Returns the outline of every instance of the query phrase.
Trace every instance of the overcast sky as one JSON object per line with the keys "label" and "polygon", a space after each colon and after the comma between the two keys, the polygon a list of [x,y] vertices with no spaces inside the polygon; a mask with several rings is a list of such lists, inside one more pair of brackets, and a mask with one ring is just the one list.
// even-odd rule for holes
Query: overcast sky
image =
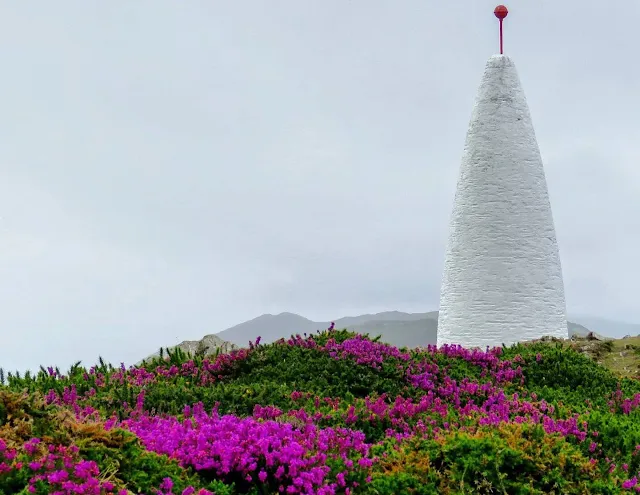
{"label": "overcast sky", "polygon": [[[368,0],[344,1],[66,0],[54,2],[2,2],[0,13],[0,367],[22,369],[42,364],[94,363],[97,357],[130,364],[163,346],[215,332],[264,313],[295,312],[317,320],[384,310],[424,311],[437,309],[449,219],[468,120],[486,61],[497,49],[496,1]],[[636,113],[640,105],[637,27],[640,11],[638,0],[617,0],[614,13],[600,2],[536,0],[512,2],[505,26],[505,50],[514,59],[527,95],[545,165],[562,260],[569,312],[640,322],[639,290],[640,126]]]}

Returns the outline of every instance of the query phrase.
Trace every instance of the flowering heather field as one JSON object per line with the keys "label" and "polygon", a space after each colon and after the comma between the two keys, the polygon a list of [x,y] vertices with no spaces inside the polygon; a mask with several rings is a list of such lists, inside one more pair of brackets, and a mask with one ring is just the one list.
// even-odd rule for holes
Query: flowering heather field
{"label": "flowering heather field", "polygon": [[539,343],[482,351],[451,347],[414,350],[398,349],[350,332],[329,330],[309,337],[298,336],[269,345],[253,344],[247,349],[207,358],[177,352],[139,367],[115,368],[102,362],[88,370],[77,364],[64,374],[53,368],[42,368],[37,376],[0,375],[0,494],[220,494],[515,494],[607,494],[640,492],[640,381],[621,377],[560,343]]}

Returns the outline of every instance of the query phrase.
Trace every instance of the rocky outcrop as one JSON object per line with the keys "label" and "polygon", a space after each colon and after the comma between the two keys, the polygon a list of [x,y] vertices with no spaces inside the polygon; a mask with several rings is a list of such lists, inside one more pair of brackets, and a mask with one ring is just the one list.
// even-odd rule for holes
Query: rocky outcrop
{"label": "rocky outcrop", "polygon": [[[217,352],[227,353],[239,348],[235,344],[228,342],[213,334],[202,337],[202,339],[194,341],[185,341],[175,346],[164,348],[166,352],[167,349],[172,350],[179,348],[183,351],[194,355],[201,352],[205,355],[211,355]],[[144,361],[148,361],[160,355],[160,351],[157,351],[138,363],[138,365]]]}

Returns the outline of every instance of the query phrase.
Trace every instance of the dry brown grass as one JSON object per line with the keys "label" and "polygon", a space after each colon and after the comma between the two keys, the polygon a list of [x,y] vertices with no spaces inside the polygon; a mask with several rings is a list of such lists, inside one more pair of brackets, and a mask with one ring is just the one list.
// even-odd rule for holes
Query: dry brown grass
{"label": "dry brown grass", "polygon": [[564,341],[570,346],[593,359],[621,376],[632,378],[640,378],[640,337],[627,337],[629,338],[600,340],[574,339],[570,341]]}

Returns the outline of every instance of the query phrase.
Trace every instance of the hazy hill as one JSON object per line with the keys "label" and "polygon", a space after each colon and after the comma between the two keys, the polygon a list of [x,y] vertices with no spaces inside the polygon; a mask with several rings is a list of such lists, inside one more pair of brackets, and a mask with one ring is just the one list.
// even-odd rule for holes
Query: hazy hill
{"label": "hazy hill", "polygon": [[[170,349],[178,347],[187,352],[194,352],[202,342],[208,350],[207,353],[214,353],[219,347],[224,353],[236,347],[246,347],[250,341],[255,341],[259,335],[263,344],[270,343],[294,334],[309,334],[328,328],[331,322],[315,322],[296,314],[286,312],[276,315],[266,314],[224,330],[216,334],[206,336],[200,341],[185,341]],[[334,321],[336,329],[347,329],[363,334],[367,333],[373,336],[381,335],[381,340],[398,347],[415,347],[436,344],[438,311],[423,313],[407,313],[396,311],[389,311],[376,314],[344,317]],[[576,323],[568,322],[569,335],[586,336],[591,329]],[[159,353],[155,351],[148,359]],[[596,332],[607,336],[606,332]]]}
{"label": "hazy hill", "polygon": [[[423,346],[436,343],[437,331],[437,319],[429,318],[405,321],[399,320],[374,320],[368,321],[359,325],[348,326],[349,329],[360,333],[367,333],[372,336],[381,335],[381,340],[392,344],[399,348],[404,346],[411,347]],[[336,325],[337,329],[343,327]]]}
{"label": "hazy hill", "polygon": [[355,325],[360,325],[372,322],[413,322],[428,319],[434,319],[437,323],[438,315],[438,311],[434,311],[426,313],[407,313],[396,311],[387,312],[350,317],[344,317],[334,321],[336,328],[348,328]]}
{"label": "hazy hill", "polygon": [[266,314],[245,322],[241,323],[223,331],[216,333],[217,336],[224,340],[240,346],[246,346],[249,341],[254,341],[260,335],[262,343],[271,343],[283,337],[288,337],[293,334],[312,333],[319,329],[326,329],[330,323],[324,322],[314,322],[299,315],[286,312],[276,315]]}
{"label": "hazy hill", "polygon": [[[373,336],[381,335],[383,341],[390,343],[398,347],[406,346],[411,347],[423,346],[436,343],[438,312],[418,313],[407,313],[394,311],[380,313],[346,317],[334,320],[336,329],[346,328],[361,333],[368,333]],[[269,343],[294,334],[312,333],[318,330],[325,330],[331,322],[315,322],[296,314],[288,313],[282,313],[278,315],[263,315],[259,317],[232,327],[216,334],[222,339],[233,343],[239,346],[246,346],[248,342],[260,336],[263,343]],[[577,323],[569,322],[568,327],[570,334],[587,335],[589,329]]]}
{"label": "hazy hill", "polygon": [[636,324],[624,322],[614,321],[602,318],[586,316],[574,316],[572,319],[597,333],[609,336],[615,338],[622,338],[628,335],[632,337],[640,335],[640,324]]}

